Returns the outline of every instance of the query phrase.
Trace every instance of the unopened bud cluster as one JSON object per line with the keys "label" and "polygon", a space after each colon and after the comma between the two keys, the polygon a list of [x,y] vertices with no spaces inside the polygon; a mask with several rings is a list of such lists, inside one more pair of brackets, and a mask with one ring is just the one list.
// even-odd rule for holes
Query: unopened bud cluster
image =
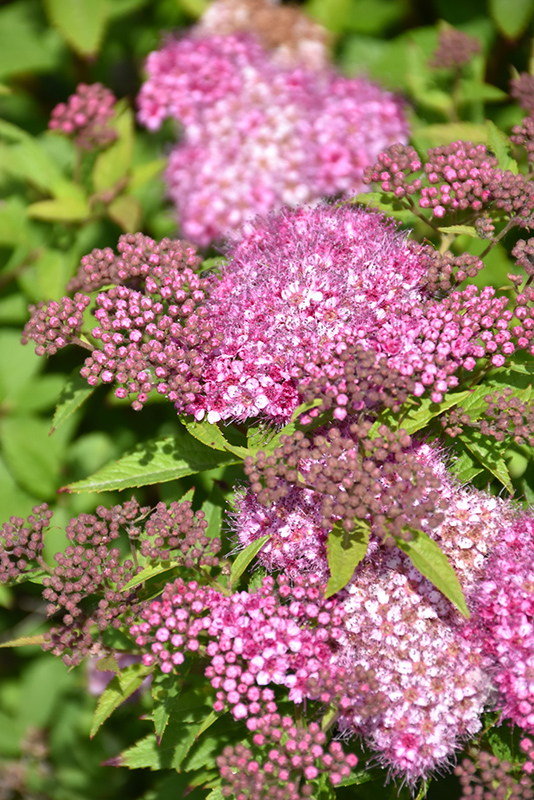
{"label": "unopened bud cluster", "polygon": [[68,99],[67,103],[60,103],[52,111],[49,128],[73,137],[77,146],[85,150],[92,150],[105,147],[116,139],[117,135],[116,131],[107,124],[113,116],[116,99],[110,90],[98,83],[89,85],[81,83],[77,88],[75,93]]}

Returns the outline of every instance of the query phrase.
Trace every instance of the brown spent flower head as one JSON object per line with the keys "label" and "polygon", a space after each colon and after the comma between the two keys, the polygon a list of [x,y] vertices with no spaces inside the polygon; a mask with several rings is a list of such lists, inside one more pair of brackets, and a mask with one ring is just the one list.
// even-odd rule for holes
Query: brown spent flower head
{"label": "brown spent flower head", "polygon": [[446,69],[459,68],[468,63],[474,55],[480,52],[481,48],[481,44],[477,37],[472,37],[462,32],[451,27],[447,27],[440,31],[438,41],[438,46],[428,63],[430,67],[438,69]]}
{"label": "brown spent flower head", "polygon": [[411,450],[412,440],[404,430],[393,432],[383,425],[379,429],[375,438],[369,435],[373,423],[365,421],[324,428],[307,438],[301,430],[283,438],[271,456],[261,452],[244,460],[244,470],[261,505],[269,505],[284,499],[294,485],[314,492],[321,511],[321,526],[328,530],[338,520],[346,531],[354,530],[355,520],[367,521],[373,532],[388,544],[393,544],[393,537],[411,539],[410,529],[420,529],[422,520],[429,526],[436,527],[442,522],[441,503],[438,492],[441,482],[432,469],[421,462]]}
{"label": "brown spent flower head", "polygon": [[512,78],[510,82],[510,96],[517,101],[522,108],[529,112],[534,111],[534,76],[522,71],[517,78]]}
{"label": "brown spent flower head", "polygon": [[284,66],[300,65],[312,69],[322,69],[327,66],[330,37],[326,29],[308,17],[296,6],[281,5],[267,0],[216,0],[208,8],[195,29],[202,34],[230,35],[236,33],[248,33],[255,34],[264,48],[274,52],[275,61]]}

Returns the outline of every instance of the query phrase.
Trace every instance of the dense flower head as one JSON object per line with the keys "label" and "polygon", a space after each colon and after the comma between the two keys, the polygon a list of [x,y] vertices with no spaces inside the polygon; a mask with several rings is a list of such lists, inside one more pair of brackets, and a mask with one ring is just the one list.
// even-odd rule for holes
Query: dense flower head
{"label": "dense flower head", "polygon": [[461,800],[468,798],[472,800],[507,800],[512,797],[518,800],[530,800],[533,796],[532,780],[531,776],[534,770],[534,751],[532,741],[525,737],[520,742],[520,750],[528,757],[521,767],[507,759],[481,749],[475,745],[470,746],[468,754],[454,770],[460,781],[462,788]]}
{"label": "dense flower head", "polygon": [[325,772],[334,786],[349,774],[359,761],[354,754],[346,754],[338,741],[327,744],[327,736],[314,721],[306,728],[296,725],[291,717],[282,717],[278,714],[266,714],[257,720],[250,747],[239,745],[235,747],[226,747],[217,762],[223,781],[222,797],[237,797],[243,800],[299,800],[314,796],[314,784],[310,782]]}
{"label": "dense flower head", "polygon": [[[300,431],[291,436],[282,436],[280,445],[270,456],[262,452],[245,460],[245,469],[259,503],[272,507],[262,518],[251,502],[247,509],[243,504],[239,527],[241,542],[268,532],[273,534],[270,544],[261,560],[267,566],[271,551],[287,572],[293,558],[297,558],[297,568],[306,567],[307,559],[320,558],[314,569],[326,569],[326,552],[322,538],[312,541],[321,529],[329,531],[338,520],[346,531],[352,531],[357,520],[365,522],[383,541],[395,536],[410,539],[409,528],[418,528],[425,523],[429,526],[437,526],[442,519],[440,494],[441,478],[413,444],[406,431],[393,432],[381,425],[375,437],[369,435],[371,423],[348,423],[343,426],[327,426],[307,439]],[[295,523],[286,527],[286,514],[293,523],[292,509],[298,510]],[[307,509],[317,506],[306,525]],[[301,547],[296,546],[300,537],[304,540]],[[293,490],[300,486],[300,495]]]}
{"label": "dense flower head", "polygon": [[160,50],[150,55],[147,64],[148,79],[139,96],[139,120],[151,130],[157,129],[168,115],[185,125],[181,142],[171,154],[166,175],[171,198],[175,201],[183,233],[192,240],[205,246],[228,230],[235,230],[254,214],[264,215],[275,207],[309,202],[327,194],[345,194],[362,190],[363,171],[386,146],[406,139],[407,127],[397,98],[363,79],[347,79],[328,69],[314,71],[298,66],[286,70],[276,65],[255,39],[243,34],[201,36],[198,31],[189,37],[170,41]]}
{"label": "dense flower head", "polygon": [[250,33],[256,36],[265,50],[271,51],[274,61],[284,67],[299,65],[312,69],[323,69],[328,63],[328,32],[320,25],[307,16],[296,6],[281,5],[271,0],[215,0],[208,7],[198,22],[197,29],[202,34],[227,36],[236,33]]}
{"label": "dense flower head", "polygon": [[24,328],[22,336],[22,343],[26,344],[31,340],[35,342],[35,351],[37,355],[53,355],[59,350],[72,343],[81,343],[79,338],[84,322],[84,313],[91,301],[89,297],[77,291],[73,299],[69,297],[63,297],[60,301],[40,302],[36,305],[30,305],[29,309],[31,316]]}
{"label": "dense flower head", "polygon": [[[277,421],[287,421],[299,402],[296,384],[304,365],[313,364],[321,357],[326,363],[340,342],[356,340],[365,348],[388,354],[394,351],[402,355],[404,330],[407,326],[416,327],[423,295],[420,288],[425,272],[420,246],[409,243],[392,222],[358,208],[321,205],[314,208],[285,209],[246,225],[228,250],[229,260],[222,268],[221,278],[211,292],[206,308],[221,342],[216,350],[204,357],[198,393],[184,407],[199,420],[206,415],[210,423],[222,419],[243,419],[260,414]],[[415,307],[416,322],[409,317]]]}
{"label": "dense flower head", "polygon": [[534,732],[534,519],[523,516],[503,532],[492,553],[486,576],[478,588],[476,599],[477,618],[482,626],[485,649],[496,663],[494,679],[499,691],[502,716],[530,733]]}
{"label": "dense flower head", "polygon": [[116,139],[117,134],[115,130],[106,125],[113,116],[116,99],[111,91],[99,83],[89,85],[80,83],[74,95],[70,96],[67,103],[60,103],[53,109],[49,125],[50,130],[57,130],[67,135],[75,137],[75,143],[84,150],[91,150],[104,147]]}
{"label": "dense flower head", "polygon": [[[227,595],[192,581],[185,583],[181,578],[166,587],[161,597],[143,610],[138,621],[129,630],[143,653],[143,663],[148,666],[156,663],[165,674],[182,665],[187,654],[199,653],[210,658],[205,673],[215,691],[214,711],[229,709],[235,719],[247,719],[250,726],[261,713],[274,713],[277,708],[273,689],[279,686],[289,691],[289,701],[299,704],[307,697],[317,698],[324,691],[341,692],[346,707],[354,708],[364,717],[378,708],[371,677],[361,672],[356,675],[350,670],[341,671],[333,662],[335,643],[341,634],[343,612],[336,600],[324,598],[324,587],[316,576],[298,577],[291,581],[281,574],[276,582],[270,577],[264,578],[258,590]],[[355,696],[350,683],[355,683],[361,689]]]}
{"label": "dense flower head", "polygon": [[[493,676],[496,663],[484,642],[478,614],[469,623],[413,565],[407,556],[395,548],[385,548],[381,539],[372,535],[366,557],[356,569],[350,585],[339,595],[345,612],[333,662],[351,669],[360,668],[373,674],[373,689],[381,698],[381,705],[360,719],[359,709],[339,713],[338,722],[345,733],[362,736],[392,773],[412,783],[446,764],[463,740],[480,730],[482,709],[494,699]],[[316,512],[326,494],[337,495],[332,518],[343,519],[351,493],[343,468],[343,437],[330,437],[339,449],[332,449],[332,473],[325,458],[328,428],[320,441],[310,436],[307,447],[281,451],[263,459],[266,489],[260,481],[260,470],[249,475],[263,494],[261,503],[239,493],[234,528],[243,546],[270,532],[271,536],[258,555],[262,566],[291,575],[313,570],[327,580],[328,574],[325,528]],[[425,490],[422,485],[410,500],[405,492],[388,498],[386,486],[398,489],[403,480],[378,472],[373,489],[369,486],[370,499],[386,504],[366,519],[375,524],[380,510],[385,516],[423,510],[412,524],[436,540],[456,572],[472,611],[482,582],[492,572],[491,551],[514,524],[515,510],[504,500],[458,486],[448,473],[439,451],[426,443],[415,443],[399,450],[391,470],[402,472],[410,456],[436,480]],[[430,512],[424,504],[430,493],[438,497],[439,514]],[[311,463],[317,465],[316,496],[307,485],[313,483]],[[362,479],[352,489],[363,505]]]}
{"label": "dense flower head", "polygon": [[0,528],[0,583],[6,583],[17,579],[27,571],[38,568],[41,555],[44,548],[44,531],[49,526],[52,513],[45,504],[33,508],[33,513],[25,520],[14,516]]}
{"label": "dense flower head", "polygon": [[433,68],[444,69],[459,68],[471,61],[472,57],[481,51],[481,45],[479,39],[451,27],[444,27],[440,32],[438,42],[438,46],[431,59],[428,64]]}
{"label": "dense flower head", "polygon": [[534,446],[534,410],[529,400],[522,401],[511,387],[506,387],[502,390],[496,390],[482,398],[486,406],[481,415],[479,410],[476,415],[477,419],[473,419],[468,411],[460,405],[445,413],[441,419],[445,432],[453,438],[461,434],[466,426],[476,428],[485,436],[491,437],[500,442],[509,436],[518,444],[523,444]]}

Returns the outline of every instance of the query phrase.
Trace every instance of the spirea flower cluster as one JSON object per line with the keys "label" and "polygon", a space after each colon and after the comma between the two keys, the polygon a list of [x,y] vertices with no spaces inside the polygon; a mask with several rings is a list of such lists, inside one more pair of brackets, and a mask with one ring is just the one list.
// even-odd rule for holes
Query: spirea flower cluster
{"label": "spirea flower cluster", "polygon": [[81,83],[77,88],[75,93],[69,98],[67,103],[60,103],[52,111],[49,128],[74,137],[76,145],[85,150],[91,150],[104,147],[116,139],[116,131],[107,124],[113,118],[116,99],[112,92],[101,84],[97,83],[89,85]]}
{"label": "spirea flower cluster", "polygon": [[256,214],[264,216],[273,208],[310,202],[324,195],[347,194],[363,190],[363,170],[373,162],[379,152],[394,142],[407,140],[407,125],[398,99],[364,79],[347,79],[331,69],[310,70],[300,65],[288,69],[277,65],[256,39],[247,34],[203,35],[198,30],[186,38],[168,41],[161,50],[151,53],[147,62],[148,78],[139,95],[139,120],[151,130],[157,130],[167,116],[183,124],[182,138],[170,157],[166,173],[169,195],[176,205],[181,230],[187,238],[205,247]]}

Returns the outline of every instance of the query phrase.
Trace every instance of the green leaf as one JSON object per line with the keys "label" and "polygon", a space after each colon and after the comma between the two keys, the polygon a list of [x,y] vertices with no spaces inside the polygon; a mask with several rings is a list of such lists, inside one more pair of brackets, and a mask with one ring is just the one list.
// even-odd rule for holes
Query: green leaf
{"label": "green leaf", "polygon": [[142,214],[142,210],[139,201],[134,197],[130,195],[121,195],[115,198],[107,208],[107,212],[110,218],[126,233],[132,233],[139,230]]}
{"label": "green leaf", "polygon": [[504,170],[509,170],[514,174],[518,174],[518,164],[509,154],[510,141],[497,127],[490,119],[486,123],[488,131],[488,147],[495,155],[498,160],[499,167]]}
{"label": "green leaf", "polygon": [[0,75],[3,79],[8,76],[23,73],[33,74],[48,71],[57,67],[61,58],[62,42],[56,32],[43,26],[39,18],[38,8],[29,3],[10,3],[0,10]]}
{"label": "green leaf", "polygon": [[86,220],[90,215],[90,210],[86,199],[81,196],[77,198],[66,198],[38,201],[28,206],[27,213],[30,218],[53,222],[80,222]]}
{"label": "green leaf", "polygon": [[514,492],[512,483],[508,468],[504,456],[506,449],[506,445],[496,442],[495,440],[483,435],[480,431],[473,429],[466,429],[459,437],[465,446],[475,457],[482,465],[486,469],[491,473],[500,481],[510,494]]}
{"label": "green leaf", "polygon": [[376,419],[369,433],[370,438],[377,438],[380,426],[384,424],[392,430],[403,429],[410,435],[424,428],[434,418],[470,397],[471,391],[467,391],[454,394],[448,394],[441,403],[433,403],[429,397],[423,397],[416,406],[411,406],[406,413],[394,414],[388,409],[384,410]]}
{"label": "green leaf", "polygon": [[199,422],[195,420],[188,420],[182,417],[182,421],[189,433],[196,439],[208,447],[220,451],[228,451],[238,456],[242,459],[247,457],[250,453],[248,449],[240,446],[235,446],[228,442],[221,430],[216,424],[210,423],[205,419]]}
{"label": "green leaf", "polygon": [[152,565],[147,565],[142,571],[132,578],[122,587],[121,591],[124,593],[152,578],[175,569],[176,567],[181,565],[178,562],[167,561]]}
{"label": "green leaf", "polygon": [[44,643],[45,639],[45,634],[35,634],[37,635],[19,637],[19,638],[0,643],[0,648],[8,648],[32,645],[40,645]]}
{"label": "green leaf", "polygon": [[63,443],[58,439],[48,439],[48,422],[29,415],[11,415],[2,421],[0,433],[4,457],[11,472],[19,484],[23,488],[42,499],[49,500],[54,497],[58,485],[60,459]]}
{"label": "green leaf", "polygon": [[[179,707],[183,686],[183,680],[179,679],[174,673],[166,674],[156,671],[153,678],[151,689],[153,704],[152,718],[154,723],[156,737],[160,742],[171,716],[179,716]],[[181,665],[181,674],[187,673],[187,668]]]}
{"label": "green leaf", "polygon": [[490,14],[496,24],[505,37],[511,40],[517,40],[526,29],[534,11],[534,6],[531,0],[490,0],[489,5]]}
{"label": "green leaf", "polygon": [[162,483],[215,468],[220,465],[238,463],[239,459],[229,453],[223,453],[215,451],[198,442],[184,430],[176,436],[140,443],[133,451],[103,468],[88,478],[69,485],[62,491],[85,492],[96,492],[116,490]]}
{"label": "green leaf", "polygon": [[442,145],[446,145],[459,140],[466,140],[475,143],[487,143],[488,132],[485,125],[468,122],[456,122],[452,123],[438,123],[418,128],[412,131],[412,138],[414,145],[418,151],[423,152],[431,148]]}
{"label": "green leaf", "polygon": [[134,120],[132,110],[127,107],[119,111],[115,119],[108,125],[117,132],[117,140],[96,158],[92,175],[93,185],[96,192],[104,192],[115,187],[119,181],[126,181],[131,167],[133,152]]}
{"label": "green leaf", "polygon": [[152,668],[143,665],[138,662],[122,669],[110,682],[99,699],[94,715],[90,733],[90,739],[94,736],[105,720],[109,718],[113,712],[120,705],[138,689],[146,678],[150,673]]}
{"label": "green leaf", "polygon": [[52,422],[52,426],[50,430],[50,435],[81,406],[91,395],[96,388],[88,385],[86,380],[79,373],[78,367],[76,368],[67,380],[62,389],[58,400]]}
{"label": "green leaf", "polygon": [[451,226],[445,227],[440,227],[438,230],[442,233],[451,233],[459,235],[463,234],[469,236],[473,238],[480,238],[475,228],[470,226],[464,225],[455,225]]}
{"label": "green leaf", "polygon": [[329,534],[326,545],[327,551],[327,557],[330,574],[325,593],[326,598],[330,597],[345,587],[351,579],[357,566],[366,555],[369,542],[370,526],[362,520],[354,520],[354,529],[349,532],[344,530],[343,526],[338,522],[334,523],[332,530]]}
{"label": "green leaf", "polygon": [[266,534],[253,542],[240,552],[233,562],[230,575],[228,581],[228,588],[232,588],[237,582],[246,569],[256,556],[263,546],[270,539],[270,534]]}
{"label": "green leaf", "polygon": [[424,532],[409,528],[413,538],[408,542],[396,537],[396,543],[399,549],[406,553],[414,565],[437,589],[443,593],[464,616],[469,619],[470,615],[460,583],[454,570],[447,558],[436,542]]}
{"label": "green leaf", "polygon": [[80,55],[87,58],[97,54],[104,34],[107,22],[107,0],[44,0],[45,9],[52,25],[56,28],[67,43]]}
{"label": "green leaf", "polygon": [[160,158],[133,167],[131,171],[131,178],[128,185],[128,191],[131,192],[143,186],[147,183],[158,177],[165,167],[167,162],[165,158]]}
{"label": "green leaf", "polygon": [[504,726],[500,727],[493,727],[486,733],[486,737],[494,754],[502,761],[508,761],[513,763],[514,759],[513,746],[511,731],[508,726]]}
{"label": "green leaf", "polygon": [[471,482],[473,478],[483,472],[483,468],[480,464],[462,444],[460,453],[457,446],[454,456],[451,461],[450,466],[451,471],[461,484],[466,484]]}
{"label": "green leaf", "polygon": [[401,222],[411,222],[415,219],[413,213],[408,209],[403,208],[401,202],[391,197],[386,193],[381,192],[365,192],[357,194],[352,200],[353,202],[372,209],[375,209],[393,217]]}
{"label": "green leaf", "polygon": [[27,243],[29,239],[33,239],[33,232],[26,217],[26,206],[19,197],[14,196],[5,200],[0,203],[0,246],[13,246]]}

